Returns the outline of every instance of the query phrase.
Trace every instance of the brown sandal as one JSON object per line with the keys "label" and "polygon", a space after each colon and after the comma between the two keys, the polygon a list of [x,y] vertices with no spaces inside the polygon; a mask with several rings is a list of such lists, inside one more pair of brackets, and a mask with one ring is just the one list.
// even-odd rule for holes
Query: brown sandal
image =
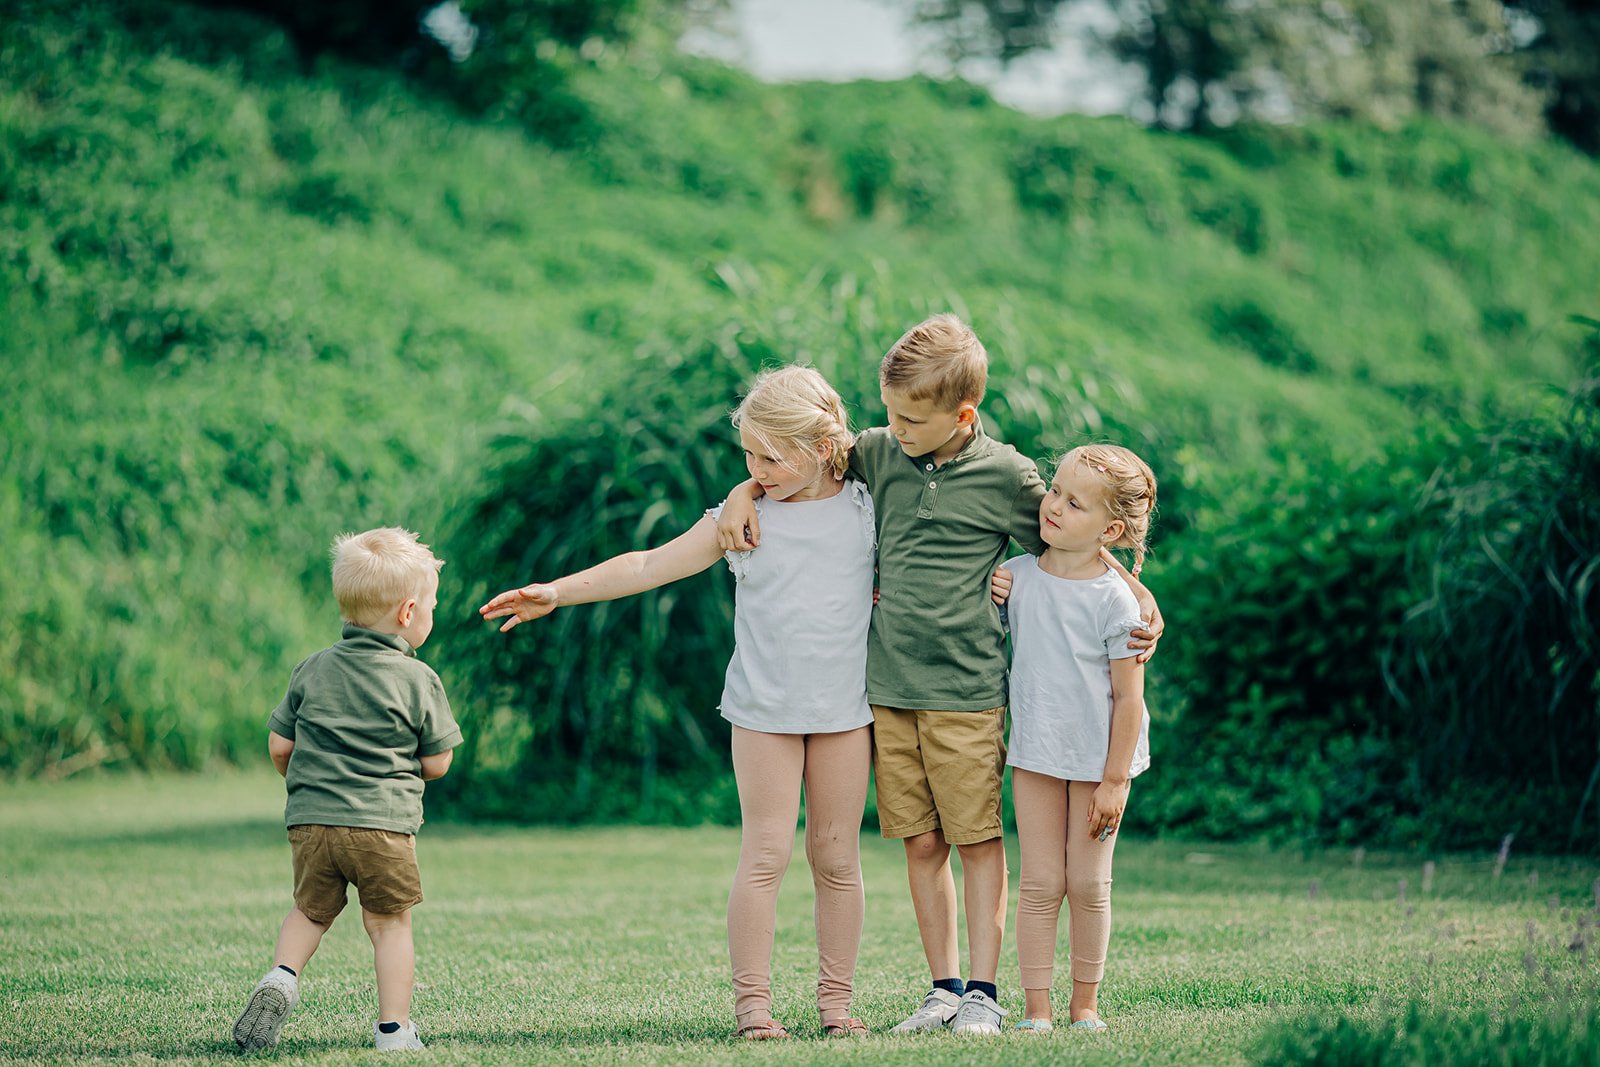
{"label": "brown sandal", "polygon": [[753,1021],[737,1028],[733,1036],[738,1039],[751,1040],[785,1039],[790,1036],[784,1027],[778,1021],[770,1019]]}
{"label": "brown sandal", "polygon": [[845,1038],[852,1037],[867,1036],[870,1032],[867,1026],[858,1018],[852,1017],[846,1019],[823,1023],[823,1029],[825,1034],[830,1037],[840,1037]]}

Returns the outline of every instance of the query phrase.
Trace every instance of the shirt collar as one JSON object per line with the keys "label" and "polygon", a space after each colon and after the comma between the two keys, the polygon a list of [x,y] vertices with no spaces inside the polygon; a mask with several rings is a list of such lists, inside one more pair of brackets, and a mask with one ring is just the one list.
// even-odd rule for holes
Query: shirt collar
{"label": "shirt collar", "polygon": [[398,635],[371,630],[346,621],[343,625],[341,637],[344,641],[369,643],[375,643],[402,653],[407,656],[415,657],[416,653],[406,640]]}

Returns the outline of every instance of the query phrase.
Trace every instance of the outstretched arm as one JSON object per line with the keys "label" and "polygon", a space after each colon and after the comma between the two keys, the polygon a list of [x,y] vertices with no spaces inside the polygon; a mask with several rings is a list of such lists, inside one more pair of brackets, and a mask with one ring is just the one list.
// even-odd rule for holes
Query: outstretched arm
{"label": "outstretched arm", "polygon": [[1139,606],[1140,615],[1146,624],[1144,628],[1132,631],[1130,647],[1143,649],[1136,661],[1141,664],[1149,661],[1164,630],[1164,620],[1153,594],[1108,550],[1102,549],[1100,554],[1102,559],[1120,575],[1135,595]]}
{"label": "outstretched arm", "polygon": [[536,583],[503,592],[480,607],[480,615],[489,620],[506,618],[500,632],[508,631],[521,623],[545,616],[559,606],[618,599],[665,585],[708,569],[722,556],[715,522],[707,515],[682,535],[657,548],[620,555],[588,569],[547,584]]}

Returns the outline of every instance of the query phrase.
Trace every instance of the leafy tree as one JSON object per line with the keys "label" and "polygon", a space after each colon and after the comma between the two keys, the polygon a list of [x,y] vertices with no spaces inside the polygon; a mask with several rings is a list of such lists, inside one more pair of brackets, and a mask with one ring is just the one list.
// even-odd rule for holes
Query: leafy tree
{"label": "leafy tree", "polygon": [[1508,0],[1508,6],[1532,16],[1536,23],[1531,40],[1524,47],[1529,79],[1551,95],[1545,114],[1551,129],[1590,154],[1600,154],[1600,0]]}
{"label": "leafy tree", "polygon": [[[1145,70],[1149,115],[1166,127],[1201,131],[1242,118],[1282,119],[1311,116],[1346,116],[1386,123],[1420,112],[1470,120],[1505,133],[1523,133],[1536,128],[1542,93],[1523,83],[1515,36],[1504,5],[1494,0],[1105,0],[1118,24],[1101,42],[1108,52]],[[1051,27],[1072,0],[915,0],[917,18],[944,27],[958,50],[1010,60],[1051,43]],[[1559,62],[1571,67],[1578,61],[1568,56]]]}

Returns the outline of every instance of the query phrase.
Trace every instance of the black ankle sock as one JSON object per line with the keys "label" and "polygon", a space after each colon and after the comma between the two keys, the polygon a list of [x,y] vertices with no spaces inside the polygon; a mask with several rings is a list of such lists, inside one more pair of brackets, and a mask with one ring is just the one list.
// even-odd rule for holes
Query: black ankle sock
{"label": "black ankle sock", "polygon": [[279,964],[277,968],[285,971],[292,976],[297,976],[297,972],[293,969],[285,965]]}
{"label": "black ankle sock", "polygon": [[998,1001],[998,992],[996,983],[971,981],[965,984],[967,992],[983,992],[992,1000]]}
{"label": "black ankle sock", "polygon": [[966,990],[963,980],[958,977],[933,981],[933,988],[949,992],[958,997],[963,996]]}
{"label": "black ankle sock", "polygon": [[380,1022],[378,1026],[379,1031],[385,1034],[392,1034],[398,1032],[401,1025],[397,1022]]}

